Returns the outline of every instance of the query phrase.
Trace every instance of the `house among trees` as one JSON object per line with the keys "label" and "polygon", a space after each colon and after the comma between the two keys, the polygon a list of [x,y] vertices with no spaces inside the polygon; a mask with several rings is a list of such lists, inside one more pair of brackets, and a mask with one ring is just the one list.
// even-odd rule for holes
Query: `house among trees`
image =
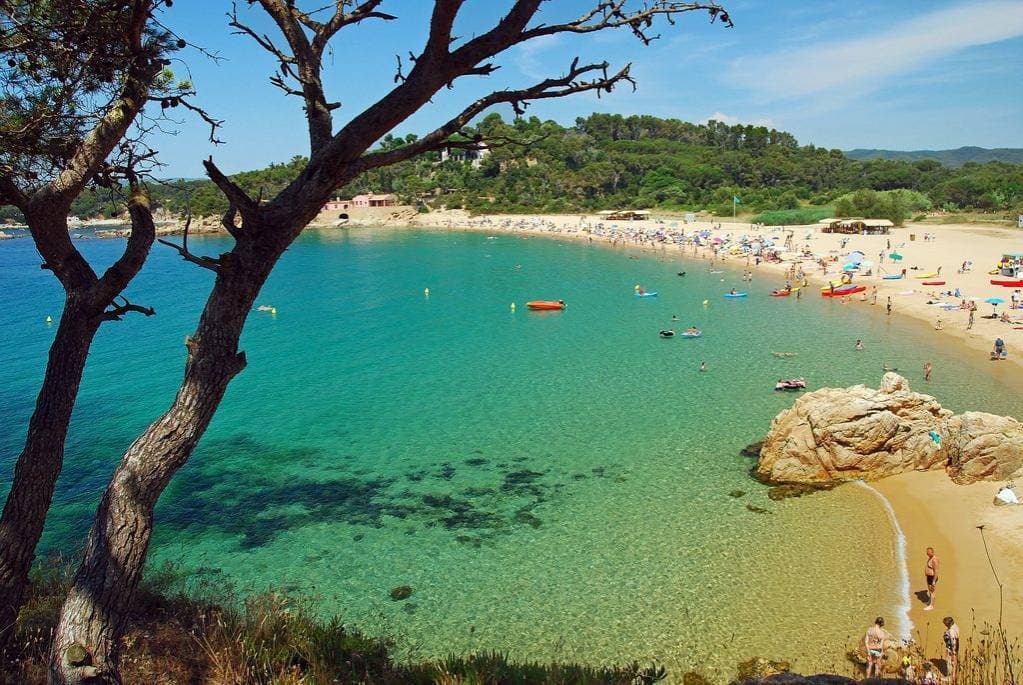
{"label": "house among trees", "polygon": [[645,220],[650,218],[651,211],[647,210],[605,210],[598,212],[598,216],[604,220]]}
{"label": "house among trees", "polygon": [[484,161],[490,154],[489,148],[485,145],[481,145],[477,148],[471,149],[452,147],[443,147],[440,154],[441,162],[450,160],[464,163],[468,163],[475,169],[479,169]]}
{"label": "house among trees", "polygon": [[843,219],[829,218],[818,221],[822,228],[822,232],[829,233],[872,235],[888,234],[894,224],[888,219],[871,219],[855,218]]}
{"label": "house among trees", "polygon": [[398,196],[392,193],[382,194],[369,193],[357,195],[350,199],[344,199],[336,198],[327,202],[322,208],[321,212],[333,212],[347,210],[355,208],[386,207],[395,206],[399,204]]}

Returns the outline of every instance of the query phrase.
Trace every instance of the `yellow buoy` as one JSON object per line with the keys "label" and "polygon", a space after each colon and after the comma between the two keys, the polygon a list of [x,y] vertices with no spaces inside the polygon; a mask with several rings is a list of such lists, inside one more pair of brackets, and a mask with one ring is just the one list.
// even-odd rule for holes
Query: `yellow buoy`
{"label": "yellow buoy", "polygon": [[637,292],[638,292],[641,290],[641,286],[638,284],[637,283],[634,287],[634,291]]}
{"label": "yellow buoy", "polygon": [[424,295],[427,297],[429,297],[430,293],[430,289],[429,288],[425,288],[424,291]]}
{"label": "yellow buoy", "polygon": [[277,313],[277,311],[275,307],[271,307],[270,312],[271,316],[275,316]]}
{"label": "yellow buoy", "polygon": [[705,299],[703,302],[703,304],[705,307],[709,305],[709,300]]}
{"label": "yellow buoy", "polygon": [[53,322],[52,316],[49,316],[49,314],[46,318],[46,323],[48,324],[52,324]]}
{"label": "yellow buoy", "polygon": [[516,309],[516,305],[513,301],[510,306],[511,311],[513,311],[513,313]]}

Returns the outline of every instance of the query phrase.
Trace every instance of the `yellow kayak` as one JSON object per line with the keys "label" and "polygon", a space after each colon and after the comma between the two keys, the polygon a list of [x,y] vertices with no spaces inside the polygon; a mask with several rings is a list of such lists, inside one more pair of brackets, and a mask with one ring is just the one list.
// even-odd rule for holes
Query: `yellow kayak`
{"label": "yellow kayak", "polygon": [[925,274],[915,275],[914,278],[919,279],[928,279],[936,277],[938,275],[937,271]]}

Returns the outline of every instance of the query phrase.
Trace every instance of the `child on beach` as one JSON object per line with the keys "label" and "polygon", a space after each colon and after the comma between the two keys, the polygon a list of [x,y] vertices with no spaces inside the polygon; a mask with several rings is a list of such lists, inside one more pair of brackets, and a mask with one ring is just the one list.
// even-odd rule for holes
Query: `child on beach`
{"label": "child on beach", "polygon": [[946,662],[948,665],[948,674],[951,680],[955,680],[958,663],[960,636],[959,629],[954,620],[951,616],[947,616],[943,620],[946,630],[943,635],[943,639],[945,650]]}
{"label": "child on beach", "polygon": [[939,560],[933,547],[928,547],[926,550],[927,559],[925,565],[925,577],[927,588],[928,604],[924,607],[924,611],[933,610],[933,603],[936,590],[936,584],[938,580]]}
{"label": "child on beach", "polygon": [[881,677],[881,662],[883,658],[885,642],[890,640],[890,635],[884,628],[885,622],[883,617],[876,617],[874,624],[867,631],[864,638],[864,643],[867,653],[867,664],[865,677],[869,678],[873,676]]}

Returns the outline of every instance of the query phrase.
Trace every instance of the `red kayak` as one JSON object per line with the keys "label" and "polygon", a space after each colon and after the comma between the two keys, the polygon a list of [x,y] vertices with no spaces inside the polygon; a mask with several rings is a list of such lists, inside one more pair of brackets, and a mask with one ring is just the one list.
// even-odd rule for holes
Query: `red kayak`
{"label": "red kayak", "polygon": [[528,301],[526,304],[527,308],[534,310],[562,310],[566,308],[566,304],[562,300],[554,301],[542,301]]}
{"label": "red kayak", "polygon": [[1017,279],[1009,280],[1011,279],[994,279],[990,280],[991,285],[996,285],[1006,287],[1020,288],[1023,287],[1023,280]]}
{"label": "red kayak", "polygon": [[770,296],[775,297],[787,297],[791,295],[792,291],[790,290],[775,290],[770,293]]}
{"label": "red kayak", "polygon": [[840,297],[864,292],[868,289],[864,286],[857,286],[852,288],[848,288],[841,290],[836,290],[833,292],[825,290],[820,293],[824,297]]}
{"label": "red kayak", "polygon": [[938,286],[947,284],[945,280],[926,280],[921,283],[924,285],[934,285]]}

